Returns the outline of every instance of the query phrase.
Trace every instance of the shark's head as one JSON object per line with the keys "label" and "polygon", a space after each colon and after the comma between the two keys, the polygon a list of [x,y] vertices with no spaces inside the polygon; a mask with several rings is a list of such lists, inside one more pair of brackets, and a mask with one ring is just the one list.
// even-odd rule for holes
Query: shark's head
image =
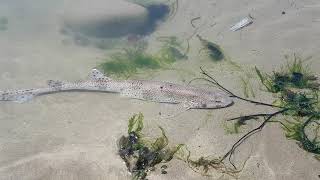
{"label": "shark's head", "polygon": [[199,98],[195,100],[191,100],[186,103],[185,106],[190,109],[214,109],[227,107],[232,105],[233,104],[233,100],[229,97],[227,96],[221,97],[223,96],[219,97],[218,97],[210,99]]}
{"label": "shark's head", "polygon": [[[206,102],[207,109],[211,109],[220,108],[231,106],[233,104],[233,100],[228,96],[224,96],[222,97],[223,96],[219,97],[214,100],[210,100]],[[203,106],[205,106],[204,104]]]}
{"label": "shark's head", "polygon": [[196,108],[203,109],[214,109],[227,107],[232,105],[233,103],[233,102],[232,98],[226,95],[218,95],[213,98],[205,99],[206,100],[201,100],[196,106]]}

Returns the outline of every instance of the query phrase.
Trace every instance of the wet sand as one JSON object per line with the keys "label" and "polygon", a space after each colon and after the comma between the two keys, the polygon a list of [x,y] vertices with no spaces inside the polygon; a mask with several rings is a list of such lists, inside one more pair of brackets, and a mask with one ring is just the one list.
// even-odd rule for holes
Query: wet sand
{"label": "wet sand", "polygon": [[[20,104],[8,102],[0,103],[0,179],[22,179],[26,180],[41,179],[131,179],[124,164],[117,154],[117,139],[127,132],[127,120],[135,113],[142,112],[145,116],[145,134],[161,133],[157,128],[158,124],[165,129],[172,144],[185,143],[196,157],[211,155],[221,156],[242,134],[226,135],[223,125],[227,118],[254,112],[269,112],[273,110],[263,107],[257,107],[237,100],[233,106],[224,109],[210,110],[192,110],[172,119],[162,119],[158,117],[159,111],[169,114],[180,110],[175,106],[122,98],[115,94],[101,93],[85,93],[75,92],[55,94],[39,97],[28,103]],[[284,55],[298,53],[305,57],[313,56],[311,69],[319,74],[320,66],[319,56],[320,38],[320,3],[316,1],[280,1],[276,0],[264,1],[239,1],[233,0],[221,1],[199,0],[201,1],[181,0],[176,15],[164,23],[149,37],[151,47],[156,37],[174,35],[181,38],[188,38],[194,30],[190,23],[191,18],[202,17],[194,22],[201,36],[220,45],[231,60],[246,67],[256,66],[265,71],[271,71],[286,62]],[[5,16],[9,18],[8,31],[0,31],[0,89],[36,87],[45,86],[48,79],[71,80],[85,79],[90,69],[100,63],[107,52],[90,46],[82,47],[73,44],[67,45],[61,42],[67,37],[59,33],[60,19],[64,3],[60,0],[50,4],[38,0],[34,0],[27,4],[18,4],[1,2],[0,7]],[[286,139],[281,128],[276,124],[269,124],[259,133],[250,138],[236,153],[236,162],[248,160],[238,179],[288,180],[317,179],[320,172],[320,162],[314,159],[311,154],[304,151],[294,142]],[[198,66],[203,66],[224,85],[235,93],[243,95],[239,77],[244,74],[225,63],[212,63],[202,52],[199,56],[200,42],[196,37],[190,40],[191,49],[188,60],[175,63],[174,68],[184,67],[184,71],[167,70],[154,72],[152,79],[182,83],[200,75]],[[227,176],[220,177],[221,174],[212,173],[213,177],[205,177],[189,169],[187,165],[177,160],[169,162],[168,174],[162,175],[159,171],[150,174],[149,179],[233,179]],[[253,24],[237,32],[230,32],[229,27],[249,14],[254,17]],[[256,79],[251,79],[256,92],[256,99],[270,103],[271,95],[263,91]],[[257,126],[257,122],[248,123],[248,129]],[[139,78],[150,79],[149,75],[140,74]],[[200,87],[202,83],[194,83]]]}

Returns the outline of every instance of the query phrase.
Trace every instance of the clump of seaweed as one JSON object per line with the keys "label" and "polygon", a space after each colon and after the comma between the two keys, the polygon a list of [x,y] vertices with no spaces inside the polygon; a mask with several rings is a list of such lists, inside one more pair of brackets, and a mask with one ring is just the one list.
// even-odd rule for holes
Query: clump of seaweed
{"label": "clump of seaweed", "polygon": [[[298,141],[299,146],[305,150],[312,153],[316,154],[316,156],[320,156],[320,144],[319,135],[320,137],[319,130],[320,126],[319,117],[313,116],[309,117],[306,121],[301,118],[296,118],[292,121],[288,121],[288,120],[283,124],[283,128],[285,132],[286,138]],[[308,127],[309,131],[308,130],[309,133],[305,132],[307,127]]]}
{"label": "clump of seaweed", "polygon": [[225,57],[225,56],[222,49],[219,45],[209,41],[203,38],[199,35],[197,35],[203,47],[199,52],[203,50],[205,50],[205,51],[213,61],[220,61],[226,58]]}
{"label": "clump of seaweed", "polygon": [[289,90],[283,90],[285,91],[281,92],[280,97],[279,99],[275,100],[274,104],[278,105],[278,106],[287,108],[289,110],[285,112],[285,115],[297,116],[302,117],[306,116],[310,116],[317,113],[318,109],[317,106],[319,102],[318,95],[319,94],[315,91],[307,92],[296,92]]}
{"label": "clump of seaweed", "polygon": [[124,49],[120,52],[115,53],[110,56],[110,60],[107,61],[102,63],[97,67],[101,69],[107,74],[110,75],[115,75],[121,77],[128,77],[133,74],[137,72],[138,69],[148,68],[151,69],[155,69],[160,67],[160,63],[158,59],[158,58],[149,54],[145,53],[146,45],[147,44],[141,43],[138,45],[130,48]]}
{"label": "clump of seaweed", "polygon": [[113,54],[108,58],[106,62],[101,63],[98,67],[99,69],[103,70],[106,74],[110,75],[114,75],[118,77],[122,77],[127,78],[136,73],[140,70],[157,69],[169,66],[170,65],[180,59],[186,58],[186,56],[181,53],[179,49],[180,45],[175,37],[170,37],[166,39],[162,39],[163,45],[158,53],[154,54],[150,54],[146,52],[147,45],[143,42],[137,43],[134,47],[126,48],[119,52]]}
{"label": "clump of seaweed", "polygon": [[[279,94],[279,98],[274,103],[275,105],[288,109],[284,114],[295,118],[295,120],[282,123],[287,138],[295,140],[299,142],[300,147],[309,152],[320,155],[320,147],[318,139],[319,137],[318,130],[320,121],[319,112],[320,114],[319,106],[320,108],[319,95],[319,88],[320,84],[316,82],[317,79],[315,75],[311,73],[307,67],[303,64],[303,60],[294,54],[293,62],[286,64],[288,65],[279,72],[275,72],[271,75],[267,74],[262,74],[256,67],[256,71],[262,83],[267,89],[270,92]],[[309,124],[317,124],[316,133],[314,133],[314,139],[312,140],[307,136],[305,131],[310,128]],[[308,117],[308,120],[304,121],[297,119],[304,119]]]}
{"label": "clump of seaweed", "polygon": [[[118,152],[120,156],[124,161],[128,169],[128,171],[132,173],[132,179],[145,179],[150,171],[156,170],[156,166],[161,163],[166,163],[173,159],[174,157],[188,164],[190,168],[196,172],[209,177],[209,170],[215,170],[223,175],[228,175],[234,177],[242,170],[236,170],[229,168],[222,162],[220,158],[206,157],[201,157],[195,160],[191,158],[191,153],[188,149],[186,145],[180,144],[170,147],[168,147],[169,142],[163,128],[159,127],[162,133],[160,137],[153,139],[147,138],[142,132],[144,127],[143,122],[143,117],[142,113],[140,113],[135,115],[129,119],[128,128],[128,136],[122,136],[120,139],[118,144],[119,150]],[[161,174],[167,174],[166,170],[168,166],[164,164],[161,167]]]}
{"label": "clump of seaweed", "polygon": [[266,88],[269,92],[276,93],[283,91],[286,89],[291,88],[305,89],[318,90],[320,86],[320,84],[316,82],[317,78],[317,77],[310,72],[308,68],[308,67],[303,64],[304,59],[294,54],[294,58],[292,62],[288,62],[287,65],[277,72],[273,72],[272,74],[262,73],[256,66],[256,72],[261,82]]}
{"label": "clump of seaweed", "polygon": [[[236,120],[235,127],[245,124],[245,121],[262,117],[265,120],[257,127],[244,134],[239,140],[235,142],[231,148],[221,159],[221,162],[228,158],[233,167],[236,169],[236,166],[231,162],[231,158],[234,153],[236,148],[240,146],[244,141],[254,134],[262,130],[267,123],[272,122],[278,122],[284,127],[288,138],[297,140],[303,149],[317,155],[317,158],[320,154],[319,143],[318,139],[320,135],[318,133],[320,117],[319,89],[310,88],[306,82],[303,86],[298,86],[293,83],[293,73],[290,82],[293,84],[289,86],[285,85],[280,90],[274,91],[269,91],[280,94],[279,99],[272,104],[264,103],[240,97],[236,95],[218,83],[215,79],[202,69],[201,69],[206,78],[199,78],[207,81],[215,85],[222,90],[229,94],[229,96],[241,100],[258,105],[269,106],[279,110],[271,113],[261,113],[242,116],[230,119],[228,121]],[[280,121],[275,121],[271,119],[279,115],[289,116],[291,117],[308,118],[308,120],[304,122],[293,123],[291,122],[284,123]],[[307,72],[302,70],[302,62],[297,63],[296,60],[291,67],[289,66],[290,71],[288,72],[304,72],[303,77]],[[312,140],[306,132],[310,130],[310,125],[311,123],[316,125],[316,134],[315,132]],[[266,79],[258,69],[257,73],[262,83],[268,88],[273,86],[266,86],[264,80]],[[296,88],[301,88],[297,92],[296,89],[291,89],[292,85]],[[315,77],[310,72],[307,77]],[[236,127],[234,131],[237,131]],[[307,91],[303,90],[307,89]]]}
{"label": "clump of seaweed", "polygon": [[[172,148],[168,147],[168,140],[163,129],[159,127],[163,135],[159,137],[154,140],[154,141],[146,139],[142,134],[143,126],[143,117],[142,113],[138,114],[129,119],[128,130],[128,136],[122,136],[119,141],[119,150],[118,152],[121,158],[125,161],[128,171],[132,173],[132,179],[141,180],[146,178],[149,172],[155,170],[155,166],[161,163],[167,162],[171,160],[176,152],[180,149],[182,145],[178,145]],[[162,166],[162,174],[166,174],[165,167],[166,166]]]}

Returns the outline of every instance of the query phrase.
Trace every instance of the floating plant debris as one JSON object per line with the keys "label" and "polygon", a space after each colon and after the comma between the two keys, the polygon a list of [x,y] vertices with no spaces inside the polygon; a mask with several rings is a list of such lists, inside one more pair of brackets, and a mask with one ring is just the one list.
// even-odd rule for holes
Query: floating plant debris
{"label": "floating plant debris", "polygon": [[184,54],[181,53],[180,48],[181,46],[175,37],[169,37],[161,39],[163,45],[158,53],[154,54],[150,54],[146,52],[147,45],[146,42],[142,42],[136,43],[133,47],[122,49],[124,50],[113,54],[104,62],[97,67],[102,70],[109,75],[114,75],[118,77],[122,77],[127,78],[141,70],[158,69],[170,65],[180,59],[187,58]]}
{"label": "floating plant debris", "polygon": [[[149,172],[155,170],[156,165],[170,161],[173,157],[175,153],[179,150],[182,145],[178,145],[174,147],[168,147],[168,140],[163,129],[159,127],[163,135],[159,137],[153,141],[144,137],[142,133],[143,127],[143,115],[140,113],[136,115],[129,119],[128,130],[128,136],[122,136],[119,141],[119,150],[118,152],[121,158],[125,161],[128,171],[132,173],[132,179],[145,179]],[[162,165],[161,168],[162,174],[167,174],[166,165]]]}
{"label": "floating plant debris", "polygon": [[199,35],[196,36],[199,38],[199,39],[203,47],[200,51],[203,50],[207,51],[206,52],[212,60],[217,61],[223,60],[225,57],[225,56],[220,46],[214,43],[204,39]]}
{"label": "floating plant debris", "polygon": [[210,175],[209,171],[214,170],[215,174],[218,173],[223,175],[227,175],[236,178],[239,172],[241,172],[245,164],[246,163],[244,163],[242,168],[237,170],[227,167],[223,162],[221,158],[209,157],[211,156],[203,157],[203,156],[195,160],[191,158],[191,153],[188,149],[187,146],[183,145],[177,152],[175,156],[179,159],[187,163],[192,170],[203,175],[204,176],[210,176]]}

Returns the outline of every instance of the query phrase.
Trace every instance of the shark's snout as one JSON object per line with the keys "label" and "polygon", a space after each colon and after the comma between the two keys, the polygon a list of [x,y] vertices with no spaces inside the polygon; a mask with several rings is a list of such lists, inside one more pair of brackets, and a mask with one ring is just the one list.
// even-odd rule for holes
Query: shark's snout
{"label": "shark's snout", "polygon": [[232,98],[231,98],[227,96],[222,96],[220,97],[219,97],[212,102],[211,101],[211,105],[213,108],[217,108],[228,107],[232,105],[233,105],[234,102],[233,102]]}

